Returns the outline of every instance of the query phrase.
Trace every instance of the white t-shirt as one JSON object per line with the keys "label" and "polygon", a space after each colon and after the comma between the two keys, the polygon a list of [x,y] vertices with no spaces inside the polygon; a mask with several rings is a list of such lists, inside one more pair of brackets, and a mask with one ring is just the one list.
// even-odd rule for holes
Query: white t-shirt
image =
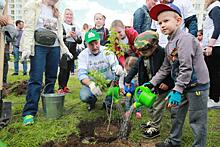
{"label": "white t-shirt", "polygon": [[[74,24],[70,25],[64,22],[63,25],[67,35],[68,34],[71,32],[72,32],[72,29],[74,26],[76,34],[78,37],[81,37],[81,33],[78,27]],[[71,37],[70,36],[66,38],[66,41],[71,42],[75,42],[75,40]]]}
{"label": "white t-shirt", "polygon": [[88,78],[88,71],[95,70],[99,71],[99,72],[104,74],[106,78],[112,80],[114,77],[113,72],[115,72],[116,65],[118,65],[117,57],[113,54],[115,53],[109,53],[111,54],[106,53],[105,47],[104,46],[100,46],[100,53],[97,55],[93,55],[90,50],[91,49],[87,48],[80,53],[78,57],[78,78],[80,81],[86,78]]}
{"label": "white t-shirt", "polygon": [[[44,4],[41,5],[41,10],[39,18],[37,24],[36,30],[40,28],[44,28],[49,30],[52,31],[57,34],[58,28],[58,23],[57,25],[58,21],[57,18],[53,16],[53,12],[52,9]],[[57,38],[56,41],[54,45],[52,46],[59,46],[59,43]]]}

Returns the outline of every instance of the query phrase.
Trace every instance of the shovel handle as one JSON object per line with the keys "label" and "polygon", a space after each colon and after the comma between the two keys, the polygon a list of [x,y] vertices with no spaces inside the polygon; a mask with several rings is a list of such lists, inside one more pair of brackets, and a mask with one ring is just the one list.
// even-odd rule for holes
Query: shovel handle
{"label": "shovel handle", "polygon": [[[4,66],[4,59],[5,43],[4,34],[2,28],[2,26],[0,26],[0,72],[1,70],[0,75],[0,89],[1,93],[0,95],[0,99],[2,99],[3,81],[3,71],[2,73]],[[6,3],[5,4],[3,12],[3,15],[7,16],[8,14],[8,0],[5,0]]]}

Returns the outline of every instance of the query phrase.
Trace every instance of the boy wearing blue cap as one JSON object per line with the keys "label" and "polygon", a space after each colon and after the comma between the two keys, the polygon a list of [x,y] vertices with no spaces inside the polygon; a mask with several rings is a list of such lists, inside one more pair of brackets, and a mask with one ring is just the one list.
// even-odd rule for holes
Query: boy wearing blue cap
{"label": "boy wearing blue cap", "polygon": [[175,82],[175,86],[167,96],[166,98],[168,101],[168,105],[171,109],[171,114],[172,126],[169,137],[164,142],[156,144],[157,147],[180,147],[181,141],[182,130],[187,112],[189,111],[189,122],[194,134],[194,138],[193,147],[206,147],[207,121],[207,103],[209,84],[209,76],[207,67],[205,63],[202,49],[194,36],[190,34],[180,30],[180,26],[182,21],[181,14],[180,10],[176,6],[172,4],[168,5],[163,4],[159,4],[150,9],[150,15],[152,19],[158,21],[161,30],[163,34],[168,35],[169,42],[168,43],[165,50],[165,55],[164,61],[160,69],[152,79],[147,83],[149,87],[155,86],[159,83],[171,73],[171,76]]}

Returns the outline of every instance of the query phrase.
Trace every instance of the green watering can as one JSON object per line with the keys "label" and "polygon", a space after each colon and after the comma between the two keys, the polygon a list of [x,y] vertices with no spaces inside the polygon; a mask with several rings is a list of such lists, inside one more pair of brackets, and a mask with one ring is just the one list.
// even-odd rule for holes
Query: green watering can
{"label": "green watering can", "polygon": [[7,144],[3,143],[0,139],[0,147],[8,147]]}
{"label": "green watering can", "polygon": [[156,99],[156,94],[152,93],[150,89],[148,87],[142,86],[138,86],[135,90],[134,96],[136,100],[137,101],[133,104],[135,108],[138,108],[143,105],[149,108],[152,106]]}
{"label": "green watering can", "polygon": [[114,103],[118,103],[119,101],[119,96],[120,88],[118,87],[110,87],[107,92],[107,96],[113,96],[113,101]]}

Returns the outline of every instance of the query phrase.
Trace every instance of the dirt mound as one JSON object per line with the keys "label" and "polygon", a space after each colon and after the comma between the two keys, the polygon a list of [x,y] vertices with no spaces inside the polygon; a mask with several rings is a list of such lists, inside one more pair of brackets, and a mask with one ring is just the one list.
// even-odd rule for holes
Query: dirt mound
{"label": "dirt mound", "polygon": [[65,142],[62,142],[56,143],[53,141],[47,142],[40,146],[43,147],[104,147],[134,147],[135,145],[129,141],[127,140],[120,140],[118,139],[118,135],[120,127],[120,122],[119,120],[113,121],[109,127],[109,131],[107,131],[107,123],[106,119],[102,118],[97,118],[96,120],[86,121],[81,121],[78,126],[79,130],[80,128],[80,133],[79,137],[73,134],[69,136]]}
{"label": "dirt mound", "polygon": [[22,95],[26,94],[28,81],[26,80],[22,80],[24,81],[15,81],[17,82],[7,84],[3,89],[3,97],[4,97],[12,93],[15,93],[16,96]]}
{"label": "dirt mound", "polygon": [[99,143],[82,143],[82,142],[79,137],[78,137],[75,135],[70,135],[66,141],[67,142],[54,143],[56,142],[52,141],[46,143],[40,146],[43,147],[132,147],[137,146],[132,143],[126,140],[116,140],[110,143],[101,142]]}

